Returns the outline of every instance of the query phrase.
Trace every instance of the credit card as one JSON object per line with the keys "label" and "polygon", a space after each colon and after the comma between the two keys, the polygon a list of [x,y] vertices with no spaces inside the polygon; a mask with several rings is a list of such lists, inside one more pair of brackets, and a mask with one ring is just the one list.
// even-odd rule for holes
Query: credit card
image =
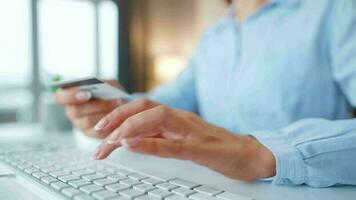
{"label": "credit card", "polygon": [[58,81],[51,84],[51,86],[57,87],[59,88],[66,89],[74,87],[78,87],[82,90],[87,91],[91,93],[93,97],[100,99],[106,100],[113,99],[119,99],[132,100],[132,96],[121,90],[110,85],[110,84],[106,83],[95,77],[86,77],[84,78],[77,79],[73,80],[70,80]]}

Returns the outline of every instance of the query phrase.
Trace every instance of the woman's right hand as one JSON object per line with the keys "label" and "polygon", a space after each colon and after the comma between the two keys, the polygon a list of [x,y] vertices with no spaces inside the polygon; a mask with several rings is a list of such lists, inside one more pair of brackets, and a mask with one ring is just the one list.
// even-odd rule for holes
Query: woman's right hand
{"label": "woman's right hand", "polygon": [[[96,131],[94,126],[99,122],[99,120],[105,116],[116,108],[124,104],[125,102],[119,99],[111,100],[103,100],[92,98],[90,92],[80,90],[79,88],[70,88],[68,89],[60,89],[55,93],[54,98],[56,103],[65,107],[67,117],[70,119],[74,127],[79,129],[87,135],[93,137],[104,138],[111,132]],[[108,81],[109,84],[119,89],[124,90],[120,84],[115,81]]]}

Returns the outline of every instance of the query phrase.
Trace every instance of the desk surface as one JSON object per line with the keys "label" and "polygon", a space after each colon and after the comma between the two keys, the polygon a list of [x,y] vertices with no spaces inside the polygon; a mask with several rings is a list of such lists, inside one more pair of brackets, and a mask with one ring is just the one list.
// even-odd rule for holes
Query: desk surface
{"label": "desk surface", "polygon": [[[170,159],[165,159],[137,154],[129,152],[124,149],[117,149],[108,160],[115,163],[144,172],[165,178],[180,177],[185,179],[219,188],[252,197],[257,200],[298,200],[296,199],[311,200],[319,199],[326,200],[356,200],[356,187],[352,186],[335,187],[327,188],[313,188],[306,186],[281,186],[273,185],[267,182],[263,182],[245,183],[227,178],[206,168],[187,161],[182,161]],[[0,140],[18,140],[19,137],[25,139],[39,137],[41,132],[39,126],[28,126],[9,125],[5,126],[0,126]],[[85,150],[90,151],[96,147],[97,141],[88,139],[81,135],[66,133],[67,137],[72,138],[78,142],[78,146]]]}

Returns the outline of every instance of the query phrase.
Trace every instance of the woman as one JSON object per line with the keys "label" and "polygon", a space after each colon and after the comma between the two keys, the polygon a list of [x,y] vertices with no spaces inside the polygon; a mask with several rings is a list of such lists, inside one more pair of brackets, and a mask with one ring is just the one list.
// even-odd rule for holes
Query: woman
{"label": "woman", "polygon": [[57,91],[56,98],[58,103],[66,106],[68,116],[75,126],[92,136],[106,138],[95,154],[96,159],[104,159],[115,149],[121,145],[135,152],[189,160],[208,167],[232,178],[249,181],[268,177],[274,184],[306,184],[316,187],[323,187],[339,184],[356,184],[356,120],[351,119],[350,109],[356,105],[356,0],[235,0],[229,14],[206,32],[189,65],[176,80],[145,94],[146,99],[141,99],[125,104],[119,101],[106,101],[91,99],[90,93],[76,89]]}

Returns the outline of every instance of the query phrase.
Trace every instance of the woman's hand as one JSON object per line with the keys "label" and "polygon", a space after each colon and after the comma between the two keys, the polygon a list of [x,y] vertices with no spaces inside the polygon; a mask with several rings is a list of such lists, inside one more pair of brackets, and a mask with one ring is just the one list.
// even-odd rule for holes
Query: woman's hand
{"label": "woman's hand", "polygon": [[[67,117],[72,121],[73,126],[79,129],[89,136],[103,138],[107,136],[108,132],[104,132],[96,131],[94,129],[95,124],[102,118],[119,106],[125,103],[121,100],[105,100],[93,99],[90,93],[91,92],[83,91],[77,88],[71,88],[69,89],[60,89],[56,92],[54,97],[57,104],[65,106],[66,112]],[[121,85],[114,81],[108,81],[108,83],[117,88],[123,89]]]}
{"label": "woman's hand", "polygon": [[255,139],[249,136],[237,136],[224,129],[208,123],[192,113],[167,107],[146,99],[143,99],[131,102],[116,109],[99,122],[106,125],[100,127],[103,132],[116,128],[103,142],[99,147],[95,155],[95,159],[104,159],[116,148],[122,145],[134,152],[193,161],[194,162],[208,167],[226,176],[241,180],[248,181],[263,177],[269,177],[275,175],[275,161],[272,153]]}

